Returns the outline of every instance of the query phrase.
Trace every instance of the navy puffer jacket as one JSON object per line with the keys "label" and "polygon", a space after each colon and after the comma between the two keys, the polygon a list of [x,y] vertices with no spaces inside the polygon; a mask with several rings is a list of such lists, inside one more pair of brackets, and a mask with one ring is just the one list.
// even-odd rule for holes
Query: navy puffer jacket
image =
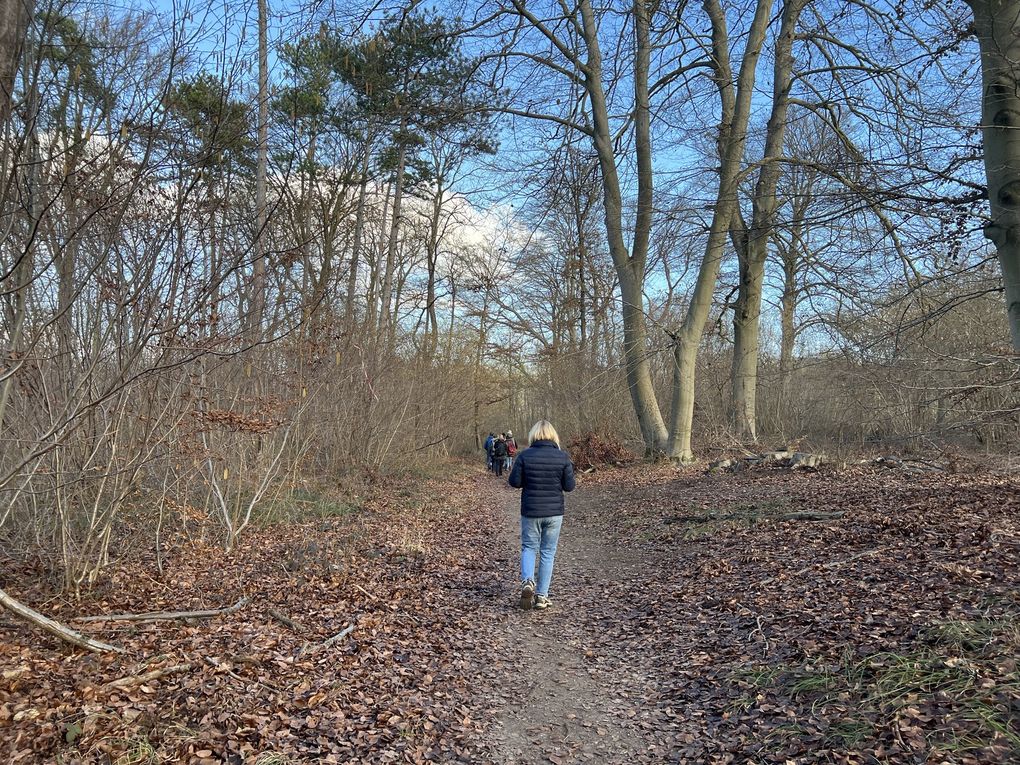
{"label": "navy puffer jacket", "polygon": [[561,515],[565,512],[563,492],[571,492],[575,487],[575,477],[572,463],[567,453],[550,440],[538,440],[518,454],[508,480],[511,487],[523,489],[521,503],[521,515],[531,517],[549,517]]}

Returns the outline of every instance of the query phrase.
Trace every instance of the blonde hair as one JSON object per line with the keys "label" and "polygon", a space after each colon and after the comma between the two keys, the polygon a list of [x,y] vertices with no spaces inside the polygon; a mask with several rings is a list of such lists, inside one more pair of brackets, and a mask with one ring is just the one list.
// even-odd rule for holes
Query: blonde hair
{"label": "blonde hair", "polygon": [[543,419],[535,423],[531,429],[528,436],[529,443],[533,443],[538,440],[549,440],[554,442],[560,448],[560,440],[557,432],[553,425],[548,421]]}

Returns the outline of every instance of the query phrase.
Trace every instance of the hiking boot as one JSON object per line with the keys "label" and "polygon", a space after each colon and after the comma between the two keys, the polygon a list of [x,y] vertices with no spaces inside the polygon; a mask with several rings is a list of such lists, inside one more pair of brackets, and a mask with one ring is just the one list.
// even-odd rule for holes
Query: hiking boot
{"label": "hiking boot", "polygon": [[532,608],[534,604],[535,594],[535,584],[530,580],[528,580],[523,583],[520,597],[520,607],[525,610],[528,610]]}
{"label": "hiking boot", "polygon": [[533,607],[536,609],[544,609],[549,608],[552,604],[550,599],[546,596],[540,595],[535,595],[535,601]]}

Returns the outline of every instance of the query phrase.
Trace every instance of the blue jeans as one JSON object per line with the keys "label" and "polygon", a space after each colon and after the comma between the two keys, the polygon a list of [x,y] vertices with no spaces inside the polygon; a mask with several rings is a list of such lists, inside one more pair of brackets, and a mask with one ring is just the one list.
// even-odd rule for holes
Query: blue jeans
{"label": "blue jeans", "polygon": [[554,560],[563,518],[562,514],[559,516],[536,518],[521,516],[521,539],[522,543],[521,560],[521,582],[535,578],[536,557],[538,561],[538,574],[536,582],[536,593],[547,597],[553,571]]}

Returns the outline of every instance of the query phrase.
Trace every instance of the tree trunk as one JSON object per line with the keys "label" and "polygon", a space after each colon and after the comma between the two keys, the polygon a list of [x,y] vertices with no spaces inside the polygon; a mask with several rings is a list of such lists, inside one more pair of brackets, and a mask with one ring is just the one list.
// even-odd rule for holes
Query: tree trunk
{"label": "tree trunk", "polygon": [[[384,277],[381,293],[381,304],[379,328],[380,336],[387,333],[393,320],[392,311],[392,298],[394,275],[396,264],[402,198],[403,194],[406,162],[406,149],[402,144],[399,150],[397,167],[395,173],[395,180],[390,229],[386,253]],[[402,121],[401,126],[401,135],[406,128]]]}
{"label": "tree trunk", "polygon": [[752,202],[753,210],[751,226],[743,240],[746,246],[737,248],[740,270],[737,301],[734,312],[734,351],[731,375],[734,425],[738,438],[757,440],[757,421],[756,400],[760,337],[760,318],[765,265],[774,226],[777,206],[776,190],[780,172],[779,160],[783,152],[793,65],[792,47],[800,13],[807,0],[785,0],[780,29],[775,45],[772,110],[767,126],[764,153]]}
{"label": "tree trunk", "polygon": [[364,227],[370,153],[368,146],[366,146],[362,162],[359,193],[355,218],[350,269],[348,275],[347,291],[345,304],[348,332],[352,330],[356,320],[355,297],[360,255],[364,233]]}
{"label": "tree trunk", "polygon": [[647,247],[651,213],[652,178],[651,174],[648,97],[648,18],[642,0],[635,1],[635,148],[638,160],[638,212],[635,223],[633,252],[629,252],[625,243],[622,218],[623,212],[622,196],[606,99],[601,80],[602,71],[595,16],[589,0],[582,0],[580,6],[588,58],[585,76],[585,86],[591,103],[592,135],[602,175],[606,226],[609,249],[620,281],[624,335],[624,348],[628,385],[647,453],[652,454],[666,448],[667,432],[655,394],[649,361],[643,291]]}
{"label": "tree trunk", "polygon": [[797,296],[797,270],[796,266],[797,251],[792,244],[790,248],[784,255],[783,263],[784,277],[784,287],[780,307],[781,331],[779,365],[780,377],[780,390],[784,417],[789,395],[793,364],[793,351],[796,338],[796,328],[795,323]]}
{"label": "tree trunk", "polygon": [[0,133],[9,116],[15,79],[26,40],[29,21],[34,13],[34,0],[0,0]]}
{"label": "tree trunk", "polygon": [[436,277],[440,237],[439,233],[444,191],[441,176],[437,181],[437,185],[430,222],[429,236],[427,244],[427,312],[426,335],[426,364],[431,363],[437,351],[439,339],[439,331],[436,307]]}
{"label": "tree trunk", "polygon": [[258,143],[256,177],[256,226],[253,295],[253,314],[251,321],[254,339],[261,339],[266,303],[266,252],[267,202],[266,197],[268,154],[268,118],[269,110],[268,77],[268,13],[267,0],[258,0]]}
{"label": "tree trunk", "polygon": [[738,298],[734,310],[733,324],[734,330],[734,343],[731,375],[732,393],[733,421],[737,438],[757,441],[756,395],[760,337],[759,328],[765,260],[757,254],[748,253],[742,259],[739,268]]}
{"label": "tree trunk", "polygon": [[1020,15],[1020,0],[967,0],[973,11],[981,55],[983,82],[982,124],[986,172],[991,216],[984,233],[995,245],[1002,272],[1008,320],[1014,349],[1020,352],[1020,26],[1016,23]]}
{"label": "tree trunk", "polygon": [[756,78],[756,69],[767,31],[771,3],[767,0],[759,0],[748,34],[739,72],[735,86],[729,56],[729,41],[725,13],[717,0],[705,0],[704,5],[712,24],[712,39],[714,79],[719,90],[722,107],[718,143],[720,160],[719,185],[707,244],[683,327],[675,341],[674,356],[673,403],[668,453],[671,458],[687,461],[693,461],[692,438],[695,387],[695,366],[698,348],[711,307],[712,297],[725,249],[731,222],[737,210],[738,177],[745,147],[752,95]]}

